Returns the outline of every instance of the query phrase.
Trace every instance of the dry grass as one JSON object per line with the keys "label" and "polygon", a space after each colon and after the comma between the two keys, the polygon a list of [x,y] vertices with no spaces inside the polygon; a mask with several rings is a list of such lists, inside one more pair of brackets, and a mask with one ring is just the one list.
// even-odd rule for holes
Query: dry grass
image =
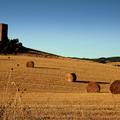
{"label": "dry grass", "polygon": [[[109,64],[103,64],[80,60],[75,60],[64,58],[59,59],[45,58],[34,57],[18,56],[10,56],[9,60],[7,56],[0,55],[0,95],[1,111],[6,106],[2,106],[2,104],[9,100],[14,102],[12,103],[7,103],[8,107],[7,108],[6,115],[10,120],[13,116],[15,120],[16,119],[36,119],[34,120],[41,119],[79,119],[85,120],[94,119],[110,119],[114,120],[120,119],[120,107],[119,109],[120,101],[120,94],[115,95],[110,93],[109,86],[111,81],[120,79],[120,68]],[[87,93],[86,89],[87,85],[90,81],[96,82],[100,85],[101,89],[100,93]],[[69,82],[65,80],[65,75],[68,73],[75,73],[77,77],[76,82]],[[34,61],[35,65],[34,68],[28,69],[26,66],[27,61],[31,61],[30,60]],[[17,85],[20,84],[19,91],[15,90],[18,89],[13,85],[10,84],[14,81]],[[5,84],[9,83],[8,84],[7,93],[5,93],[6,88]],[[0,115],[5,117],[5,113]],[[27,91],[22,95],[25,89]],[[17,66],[18,62],[20,65],[19,67]],[[11,68],[13,69],[11,74]],[[22,99],[19,101],[19,97]],[[16,96],[17,93],[17,98]],[[15,103],[16,100],[16,105]]]}

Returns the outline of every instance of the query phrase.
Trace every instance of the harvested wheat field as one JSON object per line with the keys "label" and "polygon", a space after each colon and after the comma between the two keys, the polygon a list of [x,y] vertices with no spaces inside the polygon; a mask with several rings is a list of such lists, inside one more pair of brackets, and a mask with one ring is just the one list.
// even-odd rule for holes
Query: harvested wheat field
{"label": "harvested wheat field", "polygon": [[[30,120],[45,120],[52,119],[59,120],[61,119],[72,120],[120,120],[120,94],[112,94],[110,91],[110,83],[115,80],[120,80],[120,68],[112,65],[113,64],[102,64],[88,61],[71,59],[67,58],[63,58],[61,57],[56,59],[50,58],[46,58],[23,56],[6,56],[0,55],[0,120]],[[96,82],[100,87],[100,92],[94,93],[87,93],[87,86],[89,82]],[[65,75],[70,73],[75,73],[76,77],[75,82],[65,81]],[[34,67],[26,67],[26,63],[30,61],[34,61]],[[7,58],[10,57],[10,59]]]}

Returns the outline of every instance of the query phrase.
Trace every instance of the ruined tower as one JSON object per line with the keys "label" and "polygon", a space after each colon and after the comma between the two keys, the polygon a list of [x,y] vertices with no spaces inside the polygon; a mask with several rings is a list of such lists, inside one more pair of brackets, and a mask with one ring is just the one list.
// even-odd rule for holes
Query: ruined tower
{"label": "ruined tower", "polygon": [[6,41],[8,38],[7,33],[8,35],[8,25],[6,24],[0,23],[0,41]]}

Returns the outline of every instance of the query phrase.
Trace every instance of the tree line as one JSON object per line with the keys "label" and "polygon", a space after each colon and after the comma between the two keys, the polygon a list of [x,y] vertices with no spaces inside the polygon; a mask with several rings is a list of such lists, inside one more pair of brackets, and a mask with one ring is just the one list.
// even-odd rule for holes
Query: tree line
{"label": "tree line", "polygon": [[12,53],[16,54],[17,52],[21,52],[22,48],[22,43],[18,41],[20,40],[17,38],[15,39],[8,39],[5,41],[0,41],[0,54],[14,54]]}
{"label": "tree line", "polygon": [[107,58],[103,57],[94,59],[86,58],[80,58],[72,57],[70,58],[76,59],[87,60],[101,63],[106,64],[104,63],[115,62],[120,62],[120,57],[109,57]]}

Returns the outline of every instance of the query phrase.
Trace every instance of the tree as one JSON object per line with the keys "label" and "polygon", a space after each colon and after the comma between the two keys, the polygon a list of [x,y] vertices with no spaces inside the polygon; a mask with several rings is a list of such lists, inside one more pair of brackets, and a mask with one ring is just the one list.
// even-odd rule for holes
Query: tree
{"label": "tree", "polygon": [[8,41],[2,42],[0,42],[0,53],[9,54],[15,53],[19,52],[20,49],[18,49],[22,47],[22,43],[19,43],[19,39],[17,38],[15,39],[10,39],[12,40],[8,39]]}

